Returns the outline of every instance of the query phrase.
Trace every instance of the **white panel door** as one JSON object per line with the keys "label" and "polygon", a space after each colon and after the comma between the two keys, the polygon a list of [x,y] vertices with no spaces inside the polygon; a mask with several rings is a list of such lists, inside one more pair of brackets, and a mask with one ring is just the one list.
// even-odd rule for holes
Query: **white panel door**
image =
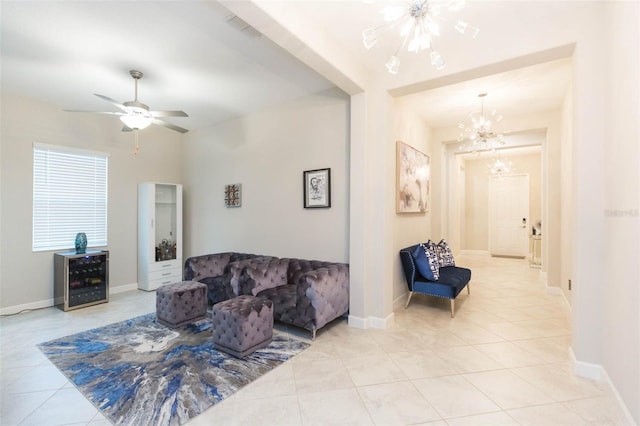
{"label": "white panel door", "polygon": [[491,255],[503,256],[524,257],[528,256],[529,200],[529,175],[519,175],[490,177],[489,204],[489,247]]}

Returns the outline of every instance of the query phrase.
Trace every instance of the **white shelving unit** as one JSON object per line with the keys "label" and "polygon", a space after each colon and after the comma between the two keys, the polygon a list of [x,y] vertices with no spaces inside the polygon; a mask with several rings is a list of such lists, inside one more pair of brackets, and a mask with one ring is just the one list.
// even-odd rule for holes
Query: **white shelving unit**
{"label": "white shelving unit", "polygon": [[152,183],[141,183],[138,187],[138,288],[147,291],[152,291],[163,285],[182,281],[182,185],[178,184]]}

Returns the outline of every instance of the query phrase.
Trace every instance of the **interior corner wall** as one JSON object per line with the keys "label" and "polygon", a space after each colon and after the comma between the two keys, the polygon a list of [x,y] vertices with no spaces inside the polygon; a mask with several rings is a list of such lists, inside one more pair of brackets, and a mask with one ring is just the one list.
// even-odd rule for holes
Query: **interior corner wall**
{"label": "interior corner wall", "polygon": [[[402,141],[430,157],[430,176],[428,208],[428,213],[394,213],[393,228],[393,249],[395,253],[393,267],[394,286],[393,291],[393,299],[396,303],[407,291],[407,287],[398,253],[402,248],[432,239],[438,241],[438,236],[431,234],[431,220],[434,210],[439,209],[439,190],[437,195],[434,194],[434,188],[439,188],[440,176],[435,174],[440,170],[439,164],[440,158],[439,152],[434,152],[431,140],[431,130],[421,117],[414,111],[406,107],[401,99],[396,99],[394,103],[394,135],[396,141]],[[396,167],[396,157],[393,161],[395,173],[397,173]],[[390,176],[395,186],[396,176]],[[392,201],[396,207],[397,200],[394,196]],[[394,147],[395,154],[395,141],[393,141]]]}
{"label": "interior corner wall", "polygon": [[[183,170],[185,221],[185,257],[209,253],[233,251],[344,262],[349,262],[349,96],[337,88],[286,103],[270,109],[231,120],[187,134],[183,146]],[[304,209],[303,204],[303,171],[331,168],[331,207]],[[241,208],[226,208],[224,202],[224,186],[236,183],[242,184]]]}
{"label": "interior corner wall", "polygon": [[637,24],[640,20],[640,2],[612,2],[605,17],[607,38],[605,56],[598,59],[607,67],[605,98],[604,105],[600,108],[601,120],[605,125],[605,137],[601,142],[604,148],[598,163],[601,167],[604,187],[604,210],[597,213],[604,218],[604,243],[599,249],[605,281],[598,283],[603,289],[599,306],[603,330],[601,344],[602,362],[609,377],[615,385],[636,423],[640,424],[640,271],[638,260],[640,255],[640,103],[638,97],[640,90],[640,30]]}
{"label": "interior corner wall", "polygon": [[61,106],[52,105],[12,95],[3,91],[1,97],[2,118],[0,134],[2,157],[0,182],[2,199],[1,232],[0,308],[3,313],[11,313],[21,309],[51,306],[53,302],[53,251],[32,252],[33,143],[37,142],[103,152],[109,154],[108,182],[108,248],[110,253],[109,283],[111,293],[121,286],[136,285],[137,278],[137,183],[147,181],[172,182],[179,183],[181,178],[180,149],[181,134],[153,126],[140,133],[140,153],[133,156],[133,134],[121,132],[122,125],[112,117],[89,114],[73,114],[63,111]]}
{"label": "interior corner wall", "polygon": [[542,223],[542,270],[547,273],[547,287],[560,287],[561,273],[561,262],[562,256],[560,251],[561,231],[561,115],[559,110],[550,115],[546,135],[546,142],[543,147],[543,190],[546,194],[543,200]]}
{"label": "interior corner wall", "polygon": [[572,172],[572,161],[573,139],[571,128],[571,123],[573,111],[571,94],[572,86],[567,91],[561,112],[561,117],[560,190],[561,194],[560,201],[561,228],[560,239],[561,266],[560,279],[560,286],[567,301],[571,306],[572,302],[572,293],[569,289],[568,283],[572,276],[572,224],[574,215],[573,208],[572,184],[571,180]]}

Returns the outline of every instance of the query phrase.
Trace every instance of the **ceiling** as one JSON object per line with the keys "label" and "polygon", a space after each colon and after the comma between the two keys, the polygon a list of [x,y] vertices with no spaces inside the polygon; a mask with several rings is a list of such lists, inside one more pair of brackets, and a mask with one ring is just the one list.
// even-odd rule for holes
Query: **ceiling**
{"label": "ceiling", "polygon": [[98,93],[122,102],[134,99],[134,82],[128,71],[134,68],[145,73],[139,84],[139,100],[155,110],[185,110],[191,117],[166,119],[188,129],[200,128],[292,99],[333,87],[329,82],[277,47],[266,38],[237,28],[237,21],[227,22],[230,12],[215,2],[181,1],[158,2],[60,1],[29,2],[25,1],[2,1],[1,43],[2,65],[2,90],[71,109],[114,110],[112,106],[92,95]]}
{"label": "ceiling", "polygon": [[[178,125],[193,130],[256,111],[293,99],[330,88],[332,84],[264,37],[249,30],[241,31],[229,11],[215,1],[42,2],[2,1],[1,32],[2,90],[60,106],[66,109],[113,110],[111,106],[93,95],[98,93],[122,102],[134,99],[134,84],[127,70],[138,69],[145,74],[139,85],[139,100],[157,110],[185,110],[191,117],[167,119]],[[409,95],[404,98],[433,127],[455,126],[480,104],[476,94],[487,91],[486,106],[497,110],[506,117],[559,108],[571,80],[571,66],[568,58]],[[338,41],[349,54],[373,72],[385,72],[384,63],[398,42],[391,32],[371,51],[364,50],[361,40],[361,30],[377,23],[379,5],[347,0],[331,1],[309,0],[284,2],[288,10],[308,18],[309,23],[327,29],[326,36]],[[465,19],[484,30],[496,32],[488,13],[475,2],[468,2]],[[471,48],[472,41],[454,38],[449,41],[443,36],[439,48],[449,63],[457,60],[453,52]],[[401,72],[412,73],[412,67],[421,66],[415,54],[403,61]]]}

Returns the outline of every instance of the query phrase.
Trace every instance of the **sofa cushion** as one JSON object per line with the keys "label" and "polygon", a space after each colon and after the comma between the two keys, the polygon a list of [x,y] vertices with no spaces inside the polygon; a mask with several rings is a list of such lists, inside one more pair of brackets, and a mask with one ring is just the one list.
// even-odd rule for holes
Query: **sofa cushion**
{"label": "sofa cushion", "polygon": [[273,312],[275,320],[293,324],[297,316],[296,311],[297,285],[292,284],[270,288],[258,293],[257,297],[265,298],[273,302],[274,312]]}
{"label": "sofa cushion", "polygon": [[[254,296],[265,290],[288,284],[287,279],[287,274],[289,263],[289,259],[284,259],[274,258],[258,263],[252,263],[246,267],[245,272],[249,280],[241,279],[240,290],[241,294],[250,294]],[[241,288],[245,284],[252,288]]]}
{"label": "sofa cushion", "polygon": [[250,258],[246,258],[230,262],[226,269],[225,268],[224,279],[225,285],[230,287],[235,296],[244,295],[253,295],[248,291],[244,291],[240,287],[241,274],[245,269],[246,267],[266,261],[274,258],[270,256],[255,256]]}
{"label": "sofa cushion", "polygon": [[440,268],[440,276],[437,282],[440,283],[455,287],[457,291],[456,292],[456,296],[467,284],[471,278],[471,270],[460,267],[451,266]]}
{"label": "sofa cushion", "polygon": [[460,293],[468,283],[471,277],[471,272],[469,269],[457,267],[444,267],[440,269],[440,275],[439,280],[435,281],[417,279],[413,284],[413,291],[434,296],[453,299]]}
{"label": "sofa cushion", "polygon": [[446,241],[443,238],[437,245],[438,254],[440,266],[441,267],[455,266],[455,262],[452,250]]}
{"label": "sofa cushion", "polygon": [[418,272],[425,278],[432,281],[436,281],[439,277],[439,261],[433,247],[433,243],[430,241],[425,244],[427,245],[421,243],[415,247],[411,254],[414,260]]}
{"label": "sofa cushion", "polygon": [[207,285],[208,290],[207,294],[208,300],[208,304],[211,305],[233,298],[235,295],[230,285],[224,282],[224,278],[221,276],[216,277],[208,277],[199,279],[198,281]]}
{"label": "sofa cushion", "polygon": [[231,257],[231,253],[220,253],[222,254],[204,255],[191,258],[189,263],[193,273],[192,279],[199,282],[202,278],[211,277],[215,277],[223,275],[223,271],[229,262]]}

